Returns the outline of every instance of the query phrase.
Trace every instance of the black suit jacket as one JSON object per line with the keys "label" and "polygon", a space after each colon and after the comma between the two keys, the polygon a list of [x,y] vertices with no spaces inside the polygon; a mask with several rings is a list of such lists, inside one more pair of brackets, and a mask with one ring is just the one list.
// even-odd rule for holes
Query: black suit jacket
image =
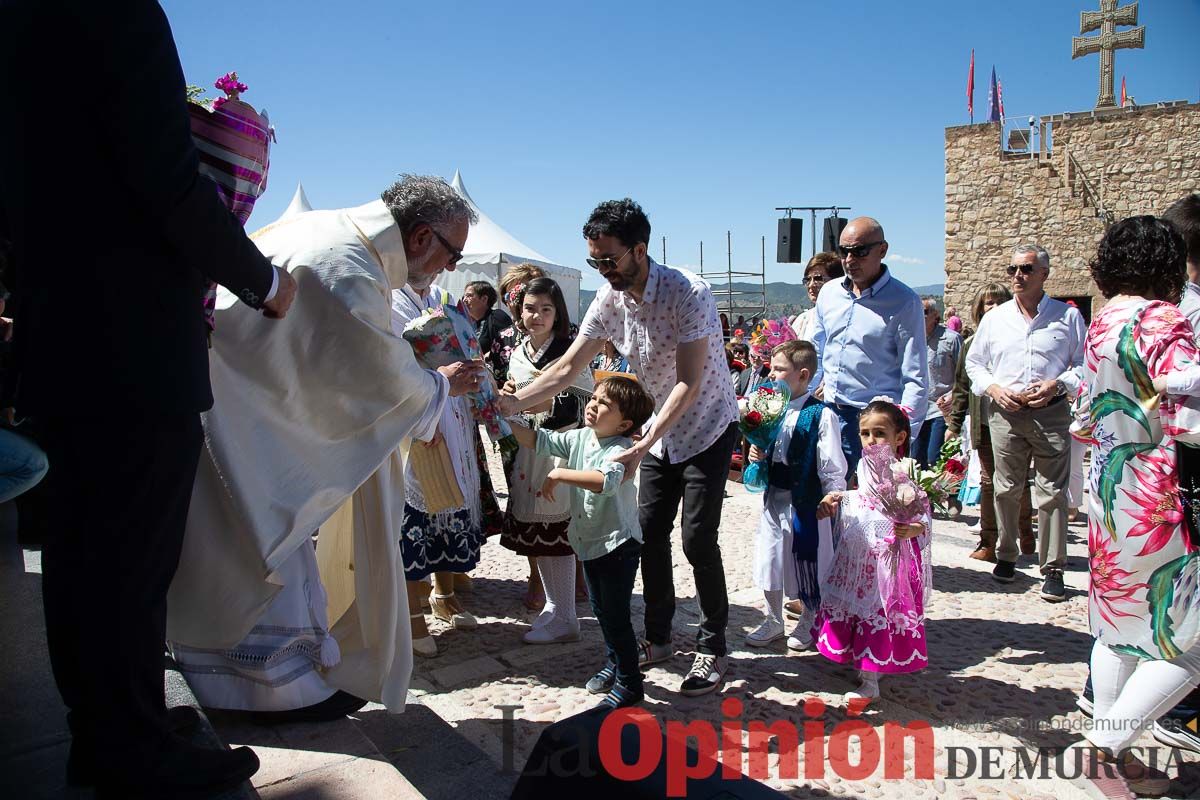
{"label": "black suit jacket", "polygon": [[199,412],[212,406],[202,299],[206,275],[229,289],[258,308],[271,287],[273,270],[217,196],[214,183],[200,176],[185,103],[185,82],[168,22],[158,3],[147,0],[0,0],[0,194],[15,247],[13,286],[20,321],[15,336],[21,412],[38,414]]}

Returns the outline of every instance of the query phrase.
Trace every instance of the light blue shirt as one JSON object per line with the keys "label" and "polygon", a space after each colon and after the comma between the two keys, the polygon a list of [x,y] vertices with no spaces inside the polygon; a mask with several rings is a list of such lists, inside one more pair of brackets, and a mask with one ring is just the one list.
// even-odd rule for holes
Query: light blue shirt
{"label": "light blue shirt", "polygon": [[608,459],[632,446],[632,441],[627,437],[615,436],[598,439],[590,428],[580,428],[562,432],[554,432],[543,429],[537,431],[537,453],[566,459],[566,468],[583,471],[600,471],[604,477],[603,489],[598,493],[575,487],[560,486],[558,491],[571,491],[571,517],[568,530],[568,539],[578,558],[583,561],[592,560],[608,554],[629,539],[643,541],[638,516],[637,488],[633,480],[624,482],[624,465]]}
{"label": "light blue shirt", "polygon": [[884,264],[883,271],[874,284],[856,296],[849,278],[827,283],[818,295],[812,340],[817,351],[824,382],[824,401],[863,408],[876,396],[887,396],[911,410],[912,436],[916,436],[927,413],[929,376],[923,305],[917,293],[891,275]]}
{"label": "light blue shirt", "polygon": [[1198,338],[1200,338],[1200,287],[1188,280],[1185,286],[1183,296],[1179,305],[1180,310],[1193,326]]}

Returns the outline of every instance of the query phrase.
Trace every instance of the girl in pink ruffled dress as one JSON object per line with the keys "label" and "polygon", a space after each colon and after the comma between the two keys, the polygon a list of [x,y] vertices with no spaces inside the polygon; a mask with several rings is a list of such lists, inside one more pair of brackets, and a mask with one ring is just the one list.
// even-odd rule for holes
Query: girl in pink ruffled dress
{"label": "girl in pink ruffled dress", "polygon": [[884,673],[902,673],[920,670],[928,664],[924,627],[925,611],[931,589],[930,539],[931,519],[929,500],[912,479],[911,459],[900,459],[912,431],[905,413],[888,399],[877,399],[868,405],[859,417],[859,433],[864,449],[857,471],[859,489],[825,496],[818,509],[818,518],[834,516],[833,533],[836,549],[833,564],[821,589],[822,601],[813,627],[818,651],[836,663],[853,665],[859,670],[860,686],[846,696],[847,702],[868,702],[879,697],[879,676]]}

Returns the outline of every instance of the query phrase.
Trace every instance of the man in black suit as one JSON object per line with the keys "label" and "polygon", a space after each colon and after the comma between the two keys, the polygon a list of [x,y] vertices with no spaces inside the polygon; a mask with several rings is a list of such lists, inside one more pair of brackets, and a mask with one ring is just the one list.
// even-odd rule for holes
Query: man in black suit
{"label": "man in black suit", "polygon": [[166,594],[177,565],[202,436],[199,414],[212,405],[202,301],[206,277],[228,287],[244,302],[275,318],[284,316],[296,292],[293,280],[261,255],[220,200],[210,179],[200,177],[185,104],[185,83],[168,22],[158,4],[147,0],[101,3],[90,0],[0,0],[0,197],[15,246],[15,294],[21,312],[16,337],[20,413],[36,417],[50,461],[54,515],[43,555],[43,589],[50,656],[73,736],[67,781],[97,786],[102,795],[167,797],[216,791],[246,780],[258,766],[252,750],[200,750],[174,735],[164,704],[163,674]]}

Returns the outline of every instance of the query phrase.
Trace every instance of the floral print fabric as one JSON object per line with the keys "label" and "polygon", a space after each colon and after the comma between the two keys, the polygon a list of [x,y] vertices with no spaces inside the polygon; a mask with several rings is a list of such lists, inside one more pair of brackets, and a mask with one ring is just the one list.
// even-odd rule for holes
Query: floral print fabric
{"label": "floral print fabric", "polygon": [[1160,397],[1153,389],[1153,379],[1193,367],[1198,360],[1193,328],[1174,305],[1157,301],[1131,300],[1109,304],[1093,319],[1085,344],[1085,388],[1076,404],[1075,436],[1094,445],[1089,482],[1090,625],[1093,635],[1111,648],[1147,659],[1171,659],[1190,649],[1200,636],[1200,585],[1197,574],[1200,545],[1189,533],[1180,496],[1178,454],[1181,447],[1200,444],[1200,397]]}

